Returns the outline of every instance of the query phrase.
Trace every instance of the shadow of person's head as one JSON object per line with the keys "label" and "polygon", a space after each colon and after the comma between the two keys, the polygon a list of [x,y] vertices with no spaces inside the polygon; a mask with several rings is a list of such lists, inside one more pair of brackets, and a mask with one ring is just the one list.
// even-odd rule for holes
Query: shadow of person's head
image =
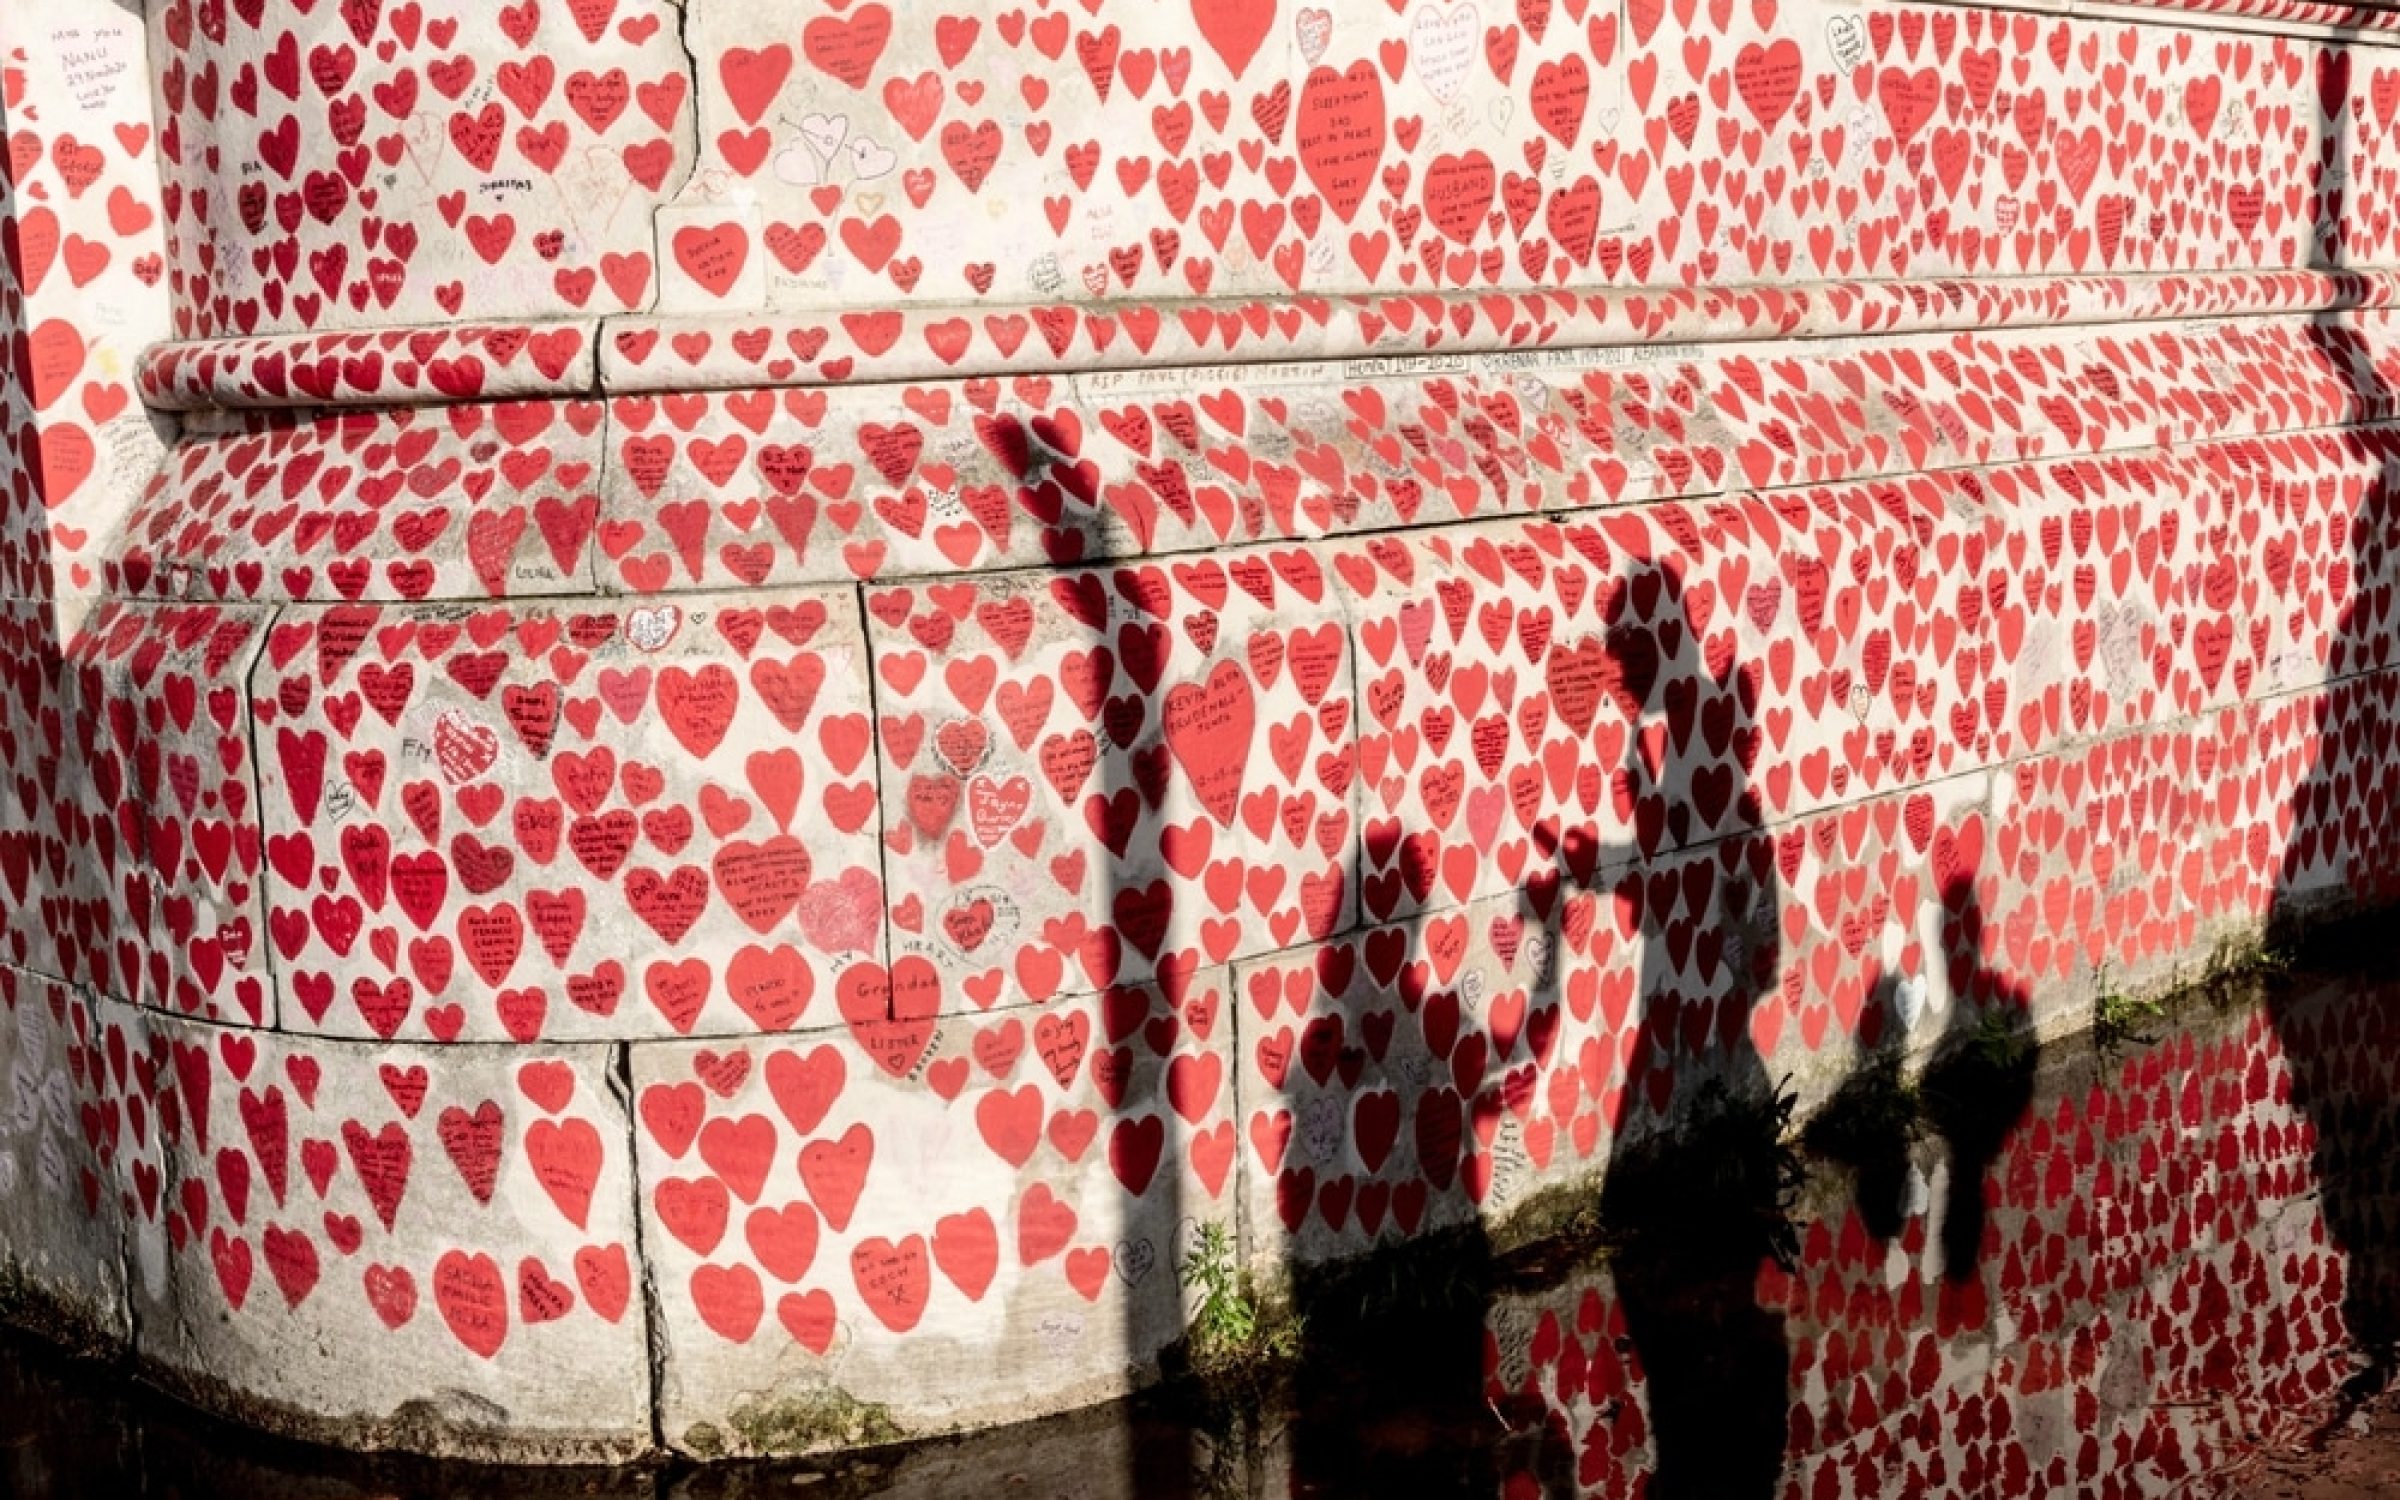
{"label": "shadow of person's head", "polygon": [[1694,584],[1673,558],[1633,560],[1597,601],[1605,721],[1595,729],[1595,750],[1613,760],[1604,813],[1626,831],[1610,875],[1620,927],[1641,943],[1638,977],[1642,1040],[1631,1052],[1618,1127],[1674,1120],[1711,1084],[1729,1096],[1761,1103],[1772,1093],[1752,1024],[1753,1012],[1779,981],[1781,946],[1772,839],[1759,831],[1762,811],[1750,775],[1758,750],[1759,673],[1743,667],[1731,618],[1720,613],[1713,585]]}

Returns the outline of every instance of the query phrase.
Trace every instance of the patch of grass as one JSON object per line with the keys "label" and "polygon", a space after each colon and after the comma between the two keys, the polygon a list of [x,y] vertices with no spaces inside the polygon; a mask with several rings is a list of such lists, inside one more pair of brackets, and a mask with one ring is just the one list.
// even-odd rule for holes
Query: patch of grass
{"label": "patch of grass", "polygon": [[1537,1191],[1488,1227],[1488,1247],[1494,1259],[1513,1271],[1518,1264],[1585,1265],[1598,1255],[1603,1232],[1598,1189],[1602,1174],[1595,1168],[1567,1181],[1556,1182]]}
{"label": "patch of grass", "polygon": [[2257,997],[2258,987],[2287,975],[2296,963],[2291,953],[2264,934],[2240,934],[2220,939],[2213,947],[2193,988],[2219,1006],[2246,1003]]}
{"label": "patch of grass", "polygon": [[1996,1073],[2012,1073],[2026,1066],[2036,1053],[2036,1040],[2027,1023],[2028,1019],[2023,1010],[2007,1007],[1991,1007],[1979,1015],[1976,1027],[1966,1044],[1980,1064]]}
{"label": "patch of grass", "polygon": [[2254,936],[2234,942],[2219,945],[2217,952],[2224,955],[2225,968],[2232,973],[2278,975],[2289,973],[2296,961],[2293,954],[2263,936]]}
{"label": "patch of grass", "polygon": [[1787,1268],[1797,1262],[1798,1241],[1791,1214],[1808,1175],[1793,1122],[1800,1099],[1787,1078],[1766,1094],[1735,1094],[1714,1078],[1702,1087],[1686,1115],[1666,1123],[1660,1134],[1625,1153],[1612,1167],[1602,1187],[1603,1236],[1620,1250],[1639,1244],[1643,1252],[1744,1257],[1771,1255]]}
{"label": "patch of grass", "polygon": [[[894,1444],[907,1437],[884,1404],[862,1402],[846,1390],[828,1384],[799,1392],[746,1396],[727,1414],[727,1423],[752,1452],[767,1454],[806,1454]],[[703,1423],[686,1432],[686,1444],[707,1457],[704,1439],[723,1447],[723,1437]]]}
{"label": "patch of grass", "polygon": [[1297,1316],[1261,1300],[1248,1274],[1236,1264],[1232,1237],[1222,1222],[1201,1223],[1190,1252],[1176,1269],[1180,1285],[1201,1293],[1187,1336],[1190,1369],[1206,1386],[1226,1390],[1260,1385],[1294,1360],[1299,1353],[1302,1330]]}
{"label": "patch of grass", "polygon": [[2106,966],[2102,965],[2095,973],[2092,1032],[2096,1047],[2105,1054],[2128,1042],[2147,1043],[2155,1038],[2144,1033],[2143,1028],[2166,1019],[2166,1007],[2159,998],[2132,995],[2118,990],[2111,981]]}
{"label": "patch of grass", "polygon": [[1388,1322],[1421,1323],[1462,1316],[1479,1319],[1495,1285],[1488,1236],[1479,1226],[1462,1226],[1457,1230],[1399,1243],[1328,1273],[1322,1267],[1310,1276],[1308,1307],[1321,1308],[1339,1325]]}
{"label": "patch of grass", "polygon": [[1912,1141],[1922,1128],[1922,1103],[1916,1085],[1904,1074],[1902,1055],[1895,1049],[1875,1053],[1860,1065],[1802,1129],[1799,1143],[1808,1154],[1827,1160],[1854,1165]]}
{"label": "patch of grass", "polygon": [[1925,1123],[1948,1144],[1954,1158],[1972,1143],[1982,1143],[1968,1154],[1989,1156],[2019,1119],[2032,1095],[2039,1048],[2026,1011],[2013,1005],[1994,1005],[1981,1010],[1973,1029],[1941,1049],[1931,1061],[1919,1085]]}
{"label": "patch of grass", "polygon": [[1801,1146],[1812,1156],[1847,1169],[1854,1202],[1867,1231],[1880,1240],[1898,1233],[1904,1219],[1910,1152],[1926,1123],[1926,1103],[1919,1085],[1906,1074],[1902,1051],[1896,1047],[1872,1053],[1862,1060],[1801,1132]]}

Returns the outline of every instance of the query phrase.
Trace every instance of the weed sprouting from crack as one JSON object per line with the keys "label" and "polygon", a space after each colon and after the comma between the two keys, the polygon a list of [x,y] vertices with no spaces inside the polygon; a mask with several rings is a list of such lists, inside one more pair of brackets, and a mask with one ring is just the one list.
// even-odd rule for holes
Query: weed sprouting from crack
{"label": "weed sprouting from crack", "polygon": [[2154,1040],[2142,1028],[2166,1020],[2167,1010],[2163,1001],[2155,996],[2138,996],[2117,989],[2110,979],[2105,963],[2095,970],[2092,1033],[2095,1046],[2105,1056],[2127,1042],[2146,1044]]}
{"label": "weed sprouting from crack", "polygon": [[1299,1355],[1302,1331],[1297,1315],[1260,1297],[1248,1273],[1236,1264],[1232,1236],[1221,1222],[1201,1223],[1188,1254],[1176,1268],[1179,1284],[1200,1294],[1189,1329],[1188,1356],[1192,1372],[1206,1390],[1228,1397],[1257,1392],[1273,1382]]}

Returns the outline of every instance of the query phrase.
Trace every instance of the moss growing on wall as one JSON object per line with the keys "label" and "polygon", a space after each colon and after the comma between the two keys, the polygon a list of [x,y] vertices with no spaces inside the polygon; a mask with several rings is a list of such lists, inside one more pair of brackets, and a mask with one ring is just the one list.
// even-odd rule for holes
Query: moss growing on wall
{"label": "moss growing on wall", "polygon": [[[826,1385],[798,1392],[752,1395],[732,1405],[725,1422],[746,1451],[765,1454],[799,1454],[885,1445],[903,1441],[907,1435],[883,1404],[862,1402],[841,1387]],[[698,1423],[683,1434],[684,1445],[698,1457],[720,1457],[728,1450],[727,1436],[712,1424]]]}

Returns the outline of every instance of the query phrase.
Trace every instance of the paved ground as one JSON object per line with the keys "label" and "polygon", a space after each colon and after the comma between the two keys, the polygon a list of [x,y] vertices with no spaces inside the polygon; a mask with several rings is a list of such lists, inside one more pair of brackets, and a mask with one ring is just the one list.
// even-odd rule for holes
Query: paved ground
{"label": "paved ground", "polygon": [[2348,1423],[2307,1447],[2260,1455],[2229,1477],[2225,1494],[2245,1500],[2365,1500],[2369,1497],[2400,1497],[2400,1390],[2388,1391],[2353,1414]]}

